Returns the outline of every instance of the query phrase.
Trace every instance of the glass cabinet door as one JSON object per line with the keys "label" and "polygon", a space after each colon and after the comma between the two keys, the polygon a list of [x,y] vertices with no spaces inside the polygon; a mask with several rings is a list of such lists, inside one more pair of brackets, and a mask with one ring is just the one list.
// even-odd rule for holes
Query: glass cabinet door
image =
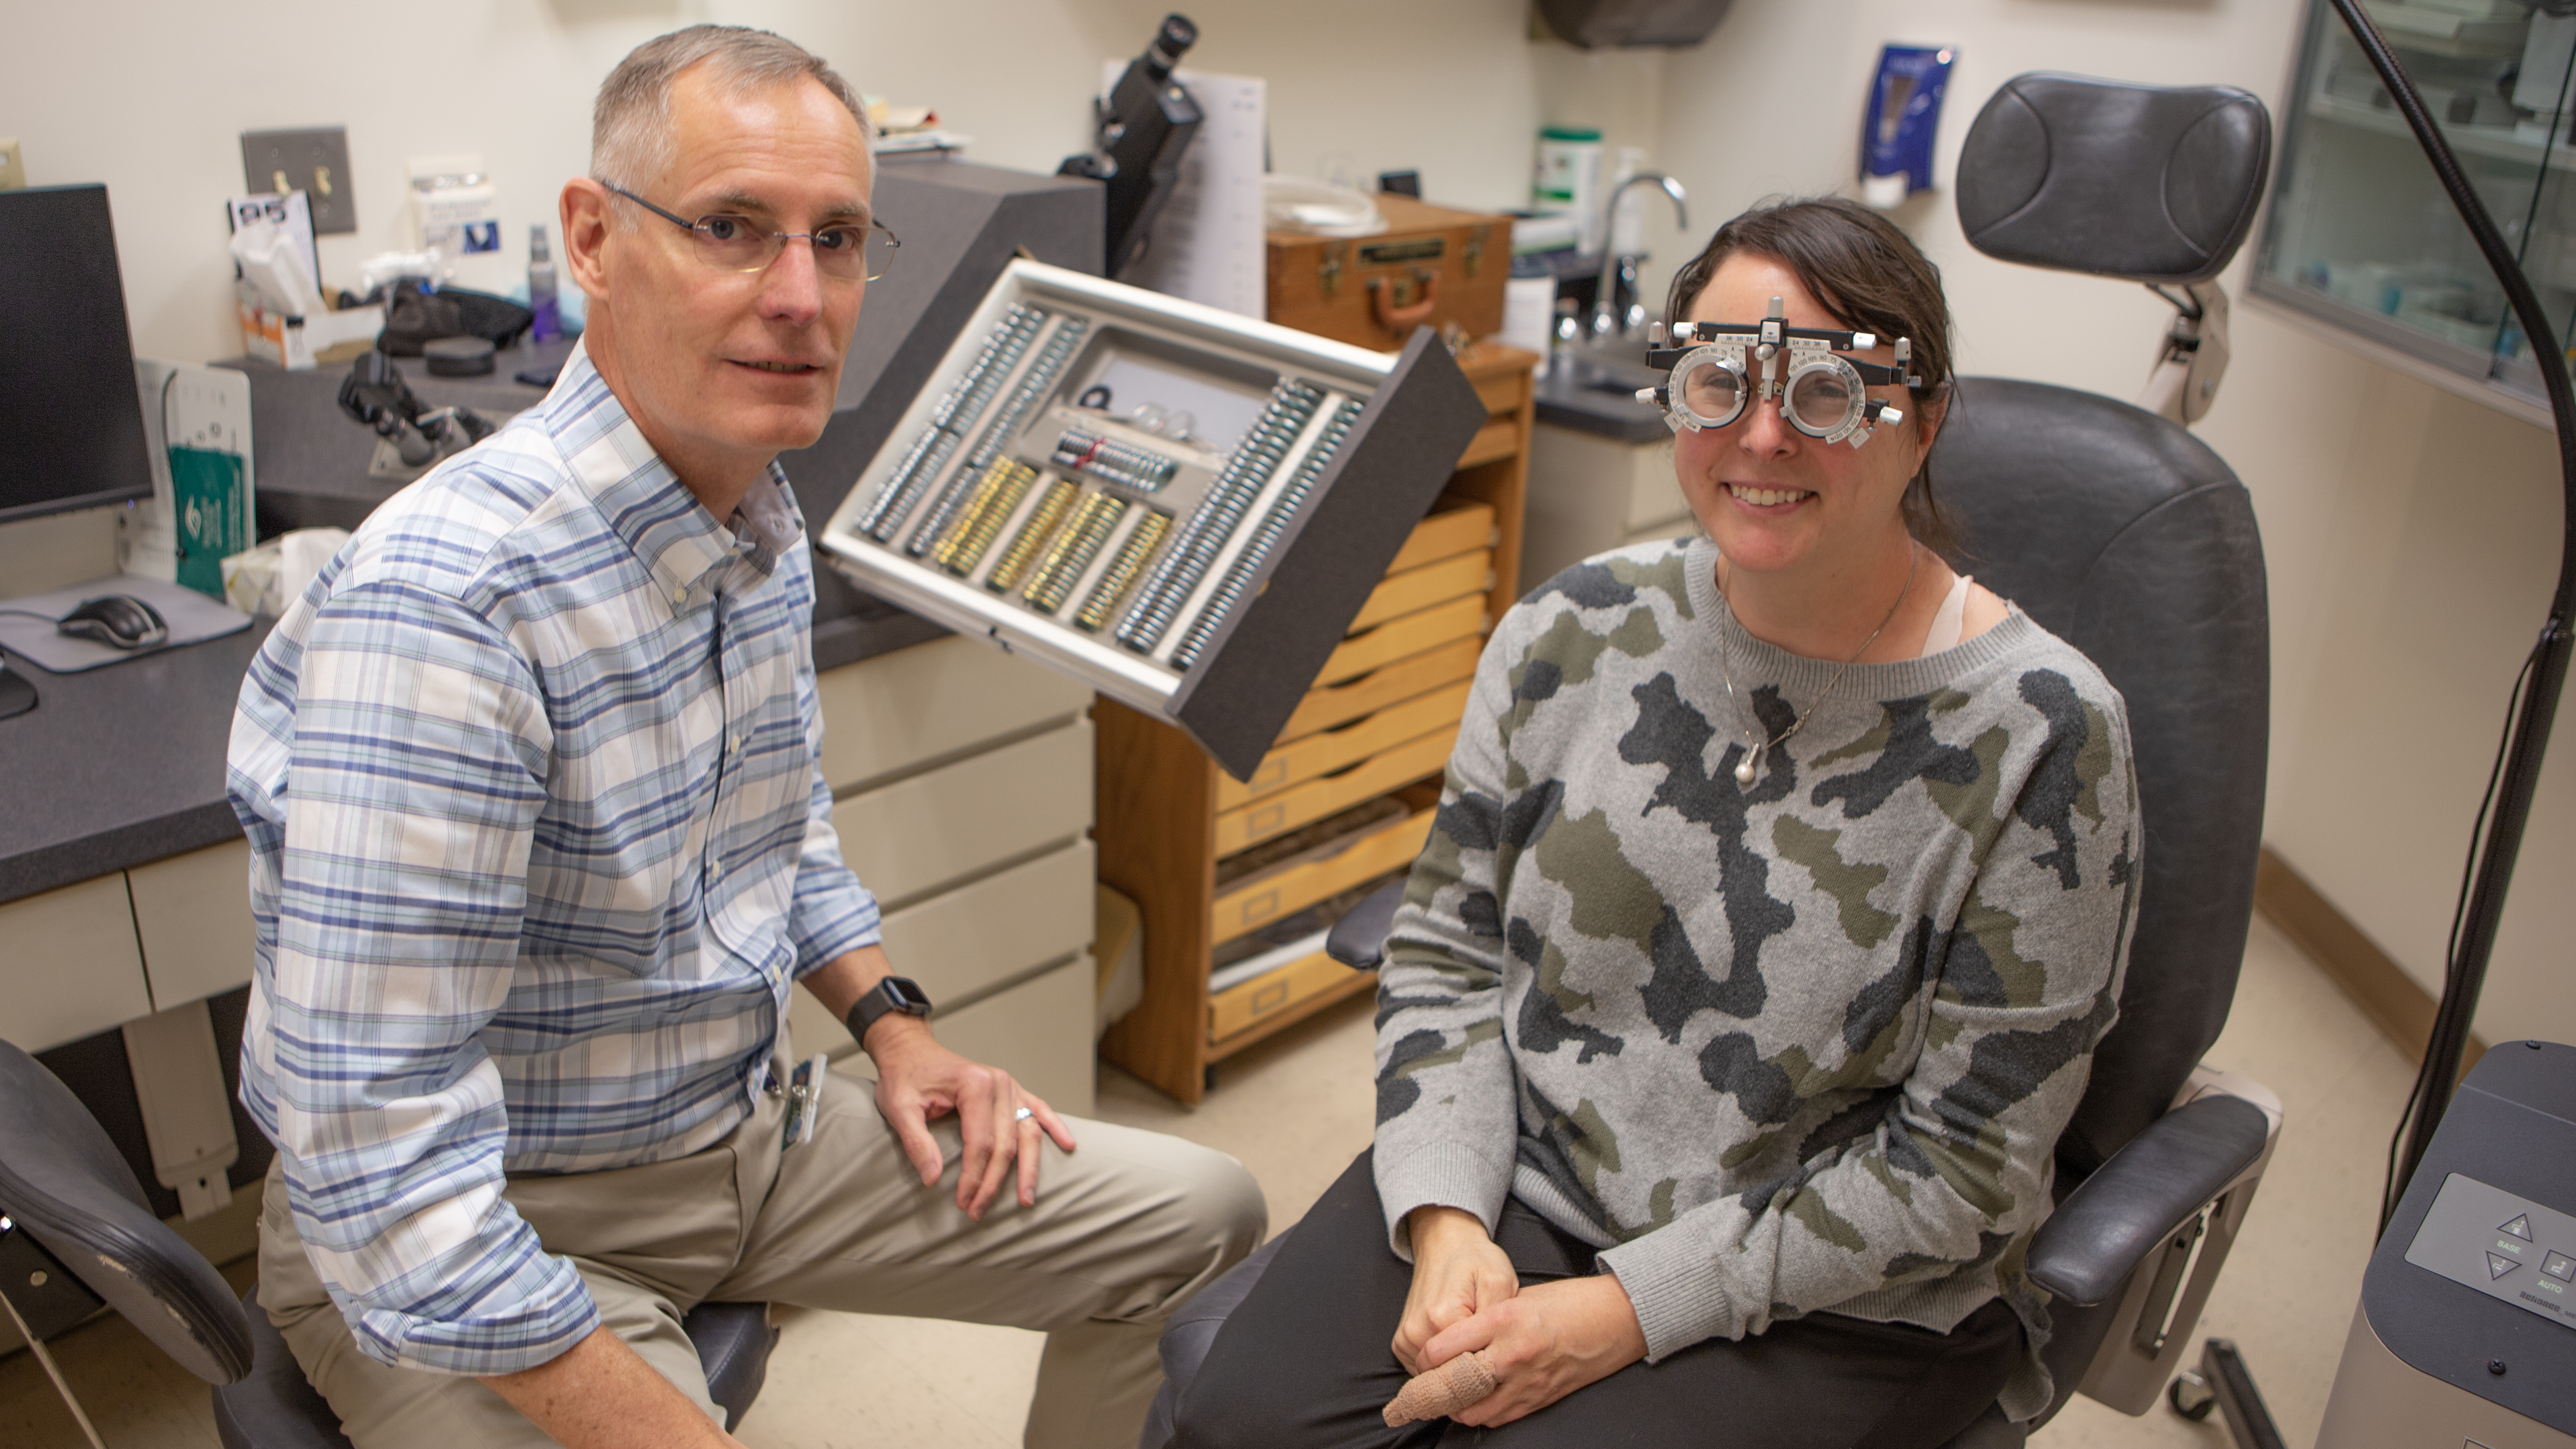
{"label": "glass cabinet door", "polygon": [[[2373,68],[2326,0],[2312,0],[2252,291],[2350,333],[2531,402],[2542,398],[2536,360],[2496,281]],[[2576,18],[2534,13],[2520,0],[2370,0],[2366,7],[2408,71],[2484,204],[2519,258],[2566,348],[2576,323],[2576,142],[2569,134],[2571,62],[2576,62]]]}

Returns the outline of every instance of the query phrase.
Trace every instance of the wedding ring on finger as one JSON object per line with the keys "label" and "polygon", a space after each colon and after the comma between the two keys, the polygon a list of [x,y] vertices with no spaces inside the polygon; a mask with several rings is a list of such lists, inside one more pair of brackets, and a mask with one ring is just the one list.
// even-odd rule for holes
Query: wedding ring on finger
{"label": "wedding ring on finger", "polygon": [[1031,1118],[1034,1114],[1031,1108],[1022,1106],[1014,1113],[1014,1122],[1024,1122]]}

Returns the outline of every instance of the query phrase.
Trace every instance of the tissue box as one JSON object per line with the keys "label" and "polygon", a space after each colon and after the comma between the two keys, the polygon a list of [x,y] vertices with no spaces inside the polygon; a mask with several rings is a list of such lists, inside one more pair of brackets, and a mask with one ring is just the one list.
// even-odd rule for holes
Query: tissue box
{"label": "tissue box", "polygon": [[322,363],[346,361],[372,348],[384,324],[384,307],[376,305],[299,317],[284,316],[267,310],[253,296],[236,298],[245,353],[289,370],[311,369]]}

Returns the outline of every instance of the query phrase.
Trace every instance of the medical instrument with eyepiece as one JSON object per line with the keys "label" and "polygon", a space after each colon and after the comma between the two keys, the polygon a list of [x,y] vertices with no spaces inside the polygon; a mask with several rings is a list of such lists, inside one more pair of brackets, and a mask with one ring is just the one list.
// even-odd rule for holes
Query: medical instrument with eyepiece
{"label": "medical instrument with eyepiece", "polygon": [[1904,414],[1893,405],[1867,397],[1866,386],[1922,386],[1922,377],[1911,372],[1911,339],[1896,339],[1894,367],[1836,355],[1873,349],[1880,341],[1871,333],[1787,326],[1781,297],[1772,297],[1764,320],[1754,324],[1682,323],[1672,329],[1668,346],[1658,323],[1651,333],[1646,365],[1669,374],[1666,386],[1637,390],[1638,401],[1662,407],[1673,432],[1724,427],[1739,419],[1750,401],[1777,402],[1783,419],[1801,432],[1827,443],[1846,442],[1856,449],[1868,443],[1878,423],[1900,423]]}

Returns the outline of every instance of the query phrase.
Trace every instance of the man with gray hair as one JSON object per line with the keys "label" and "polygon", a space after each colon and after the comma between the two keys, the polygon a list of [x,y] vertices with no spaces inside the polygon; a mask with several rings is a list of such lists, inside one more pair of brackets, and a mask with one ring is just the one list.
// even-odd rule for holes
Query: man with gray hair
{"label": "man with gray hair", "polygon": [[[277,625],[245,679],[230,746],[230,795],[252,845],[257,955],[241,1095],[277,1148],[261,1215],[260,1300],[357,1446],[731,1444],[679,1318],[699,1301],[748,1300],[1014,1325],[1048,1333],[1025,1442],[1125,1448],[1155,1387],[1159,1323],[1263,1236],[1262,1195],[1232,1159],[1155,1134],[1064,1119],[1001,1069],[964,1060],[935,1041],[919,989],[890,970],[874,899],[843,864],[822,775],[805,525],[774,457],[821,435],[864,293],[894,245],[872,216],[864,110],[821,60],[765,32],[701,25],[643,45],[606,80],[595,113],[594,173],[564,187],[564,261],[589,298],[587,332],[544,402],[380,507]],[[849,1024],[877,1068],[875,1093],[826,1072],[807,1095],[780,1032],[798,983]]]}

